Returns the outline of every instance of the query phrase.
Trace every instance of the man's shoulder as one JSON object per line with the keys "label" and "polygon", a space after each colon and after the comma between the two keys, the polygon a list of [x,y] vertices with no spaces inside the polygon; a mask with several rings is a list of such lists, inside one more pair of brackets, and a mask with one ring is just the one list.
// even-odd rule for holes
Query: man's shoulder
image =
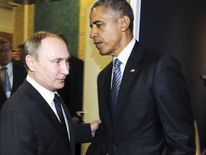
{"label": "man's shoulder", "polygon": [[112,60],[108,65],[99,72],[98,77],[98,81],[103,82],[102,80],[107,77],[110,76],[111,76],[112,66]]}
{"label": "man's shoulder", "polygon": [[171,55],[166,52],[155,49],[154,48],[146,47],[140,44],[137,45],[140,46],[142,50],[141,49],[142,53],[142,57],[144,61],[149,62],[157,62],[161,60],[162,58],[166,57],[170,58],[175,56],[173,56]]}
{"label": "man's shoulder", "polygon": [[[35,97],[37,97],[34,91],[34,88],[26,81],[24,81],[19,87],[15,93],[11,95],[11,97],[7,99],[7,100],[4,104],[5,107],[4,108],[8,110],[9,109],[13,111],[14,110],[21,110],[19,111],[23,110],[23,112],[26,108],[27,110],[31,109],[32,104],[28,103],[31,102],[33,102]],[[36,96],[33,96],[34,95]]]}
{"label": "man's shoulder", "polygon": [[20,75],[24,77],[26,77],[27,71],[26,73],[26,69],[23,62],[15,60],[12,61],[13,65],[13,71]]}
{"label": "man's shoulder", "polygon": [[12,62],[14,66],[23,67],[24,69],[24,63],[22,61],[16,60],[12,60]]}

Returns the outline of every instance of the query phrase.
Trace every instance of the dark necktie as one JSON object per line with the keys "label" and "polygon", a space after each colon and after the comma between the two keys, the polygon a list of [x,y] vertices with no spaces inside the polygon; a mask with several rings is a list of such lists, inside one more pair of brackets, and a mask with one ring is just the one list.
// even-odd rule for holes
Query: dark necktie
{"label": "dark necktie", "polygon": [[56,110],[61,123],[61,126],[66,137],[67,136],[68,138],[68,134],[66,126],[65,121],[62,110],[61,104],[61,100],[59,96],[55,93],[54,100]]}
{"label": "dark necktie", "polygon": [[113,75],[112,88],[112,92],[111,90],[112,96],[111,94],[112,100],[112,104],[115,109],[116,103],[117,105],[117,100],[119,92],[119,90],[121,82],[121,72],[120,68],[121,62],[119,59],[116,59],[114,63],[113,70]]}

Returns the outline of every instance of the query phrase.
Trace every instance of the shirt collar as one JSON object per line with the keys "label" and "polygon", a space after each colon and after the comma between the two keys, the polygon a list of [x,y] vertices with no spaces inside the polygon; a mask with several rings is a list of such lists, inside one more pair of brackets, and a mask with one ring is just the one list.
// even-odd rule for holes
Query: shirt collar
{"label": "shirt collar", "polygon": [[121,61],[123,65],[126,65],[128,59],[131,53],[136,41],[134,37],[133,38],[126,47],[122,50],[118,56],[119,57],[113,57],[113,63],[116,58],[117,58]]}
{"label": "shirt collar", "polygon": [[11,77],[13,73],[13,66],[11,61],[9,64],[7,64],[6,68],[7,66],[7,70],[9,77]]}
{"label": "shirt collar", "polygon": [[27,74],[26,80],[37,90],[46,101],[50,106],[53,102],[55,92],[50,91],[44,87],[42,86],[38,83],[31,77],[28,75]]}
{"label": "shirt collar", "polygon": [[4,67],[8,68],[7,69],[8,74],[11,75],[13,67],[12,69],[12,62],[10,62],[5,66],[0,66],[0,69]]}
{"label": "shirt collar", "polygon": [[10,62],[5,66],[0,65],[0,68],[7,67],[7,68],[11,67],[12,63],[13,62]]}

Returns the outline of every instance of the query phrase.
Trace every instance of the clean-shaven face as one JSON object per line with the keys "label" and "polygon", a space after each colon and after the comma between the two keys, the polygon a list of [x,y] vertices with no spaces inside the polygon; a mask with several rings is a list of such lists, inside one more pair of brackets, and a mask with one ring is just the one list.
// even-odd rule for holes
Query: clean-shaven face
{"label": "clean-shaven face", "polygon": [[114,17],[114,13],[111,13],[111,11],[106,10],[103,6],[99,6],[91,10],[90,15],[90,28],[91,26],[90,36],[94,41],[94,43],[99,51],[101,55],[113,55],[117,56],[121,50],[122,47],[119,45],[121,45],[122,33],[120,27],[121,25],[119,19],[116,17]]}
{"label": "clean-shaven face", "polygon": [[64,87],[64,82],[66,77],[69,73],[69,58],[70,56],[66,45],[62,40],[55,38],[45,38],[42,42],[40,47],[38,50],[38,57],[35,62],[35,70],[33,74],[34,75],[34,79],[40,84],[46,88],[51,91],[55,91]]}

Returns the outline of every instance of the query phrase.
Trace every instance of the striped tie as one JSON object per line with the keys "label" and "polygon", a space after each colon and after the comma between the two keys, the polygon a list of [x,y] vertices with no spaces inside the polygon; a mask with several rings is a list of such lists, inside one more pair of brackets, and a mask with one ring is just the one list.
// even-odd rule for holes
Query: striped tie
{"label": "striped tie", "polygon": [[114,63],[113,70],[113,75],[112,88],[112,92],[111,90],[112,96],[111,94],[112,100],[112,104],[115,109],[116,103],[117,105],[117,100],[119,92],[119,90],[121,82],[121,72],[120,68],[121,62],[119,59],[116,59]]}

